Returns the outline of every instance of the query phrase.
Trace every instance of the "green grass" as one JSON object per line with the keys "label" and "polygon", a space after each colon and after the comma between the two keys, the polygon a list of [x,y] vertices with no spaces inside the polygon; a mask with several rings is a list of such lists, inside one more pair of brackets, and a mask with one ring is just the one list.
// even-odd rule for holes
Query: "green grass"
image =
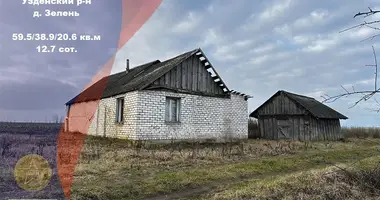
{"label": "green grass", "polygon": [[[374,199],[374,192],[368,192],[368,181],[361,179],[364,181],[358,181],[362,175],[363,170],[372,170],[370,176],[379,177],[378,167],[380,162],[380,156],[373,156],[368,158],[360,160],[360,162],[347,163],[338,165],[339,167],[332,166],[321,168],[314,168],[310,170],[305,170],[298,172],[282,174],[271,176],[261,179],[254,179],[237,183],[223,185],[206,195],[200,196],[193,199],[216,200],[253,199],[341,199]],[[347,173],[351,173],[349,174],[356,178],[350,178]],[[347,172],[340,170],[339,168],[345,169]],[[379,195],[380,193],[375,194]]]}
{"label": "green grass", "polygon": [[73,199],[87,199],[91,198],[106,199],[139,199],[143,197],[176,191],[180,191],[188,188],[220,182],[227,182],[243,176],[257,176],[276,173],[280,174],[295,171],[324,167],[336,163],[345,163],[373,156],[377,153],[377,147],[380,143],[379,139],[371,139],[361,140],[356,139],[343,142],[312,142],[308,143],[296,142],[288,142],[260,141],[256,140],[246,141],[240,151],[236,148],[223,154],[219,152],[227,151],[225,146],[218,146],[213,149],[205,147],[198,149],[185,148],[178,150],[171,150],[167,148],[159,148],[148,150],[140,149],[138,154],[130,148],[123,146],[123,142],[109,143],[103,142],[103,146],[94,144],[89,141],[84,149],[83,155],[95,154],[91,159],[83,156],[77,169],[73,189]]}

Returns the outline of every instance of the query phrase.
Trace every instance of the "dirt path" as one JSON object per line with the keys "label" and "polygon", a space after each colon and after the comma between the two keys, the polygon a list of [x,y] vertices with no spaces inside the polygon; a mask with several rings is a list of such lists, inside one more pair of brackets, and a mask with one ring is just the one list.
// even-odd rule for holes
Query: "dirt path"
{"label": "dirt path", "polygon": [[[299,169],[295,170],[288,170],[279,172],[275,172],[260,174],[254,174],[246,176],[242,176],[230,179],[225,179],[212,182],[205,185],[202,185],[198,187],[184,189],[184,190],[174,192],[167,194],[163,194],[151,196],[152,197],[143,198],[143,200],[167,200],[184,199],[192,197],[197,197],[203,194],[209,193],[209,192],[218,188],[218,186],[223,185],[236,183],[248,180],[255,179],[261,179],[269,177],[288,173],[299,172],[304,171],[304,169]],[[328,166],[324,166],[322,167],[326,167]]]}
{"label": "dirt path", "polygon": [[[216,192],[219,186],[232,184],[250,180],[255,179],[259,179],[268,178],[274,176],[283,175],[291,173],[295,173],[299,172],[308,171],[313,169],[317,169],[324,168],[331,166],[336,166],[342,164],[347,164],[351,162],[357,162],[356,158],[355,160],[348,159],[348,160],[341,162],[326,162],[320,165],[315,165],[314,167],[304,168],[299,168],[293,169],[274,172],[251,174],[249,175],[215,181],[206,184],[191,188],[184,189],[179,191],[175,191],[170,193],[164,194],[155,194],[149,197],[143,198],[143,200],[182,200],[196,198],[208,193],[212,192]],[[361,160],[366,158],[362,158]]]}

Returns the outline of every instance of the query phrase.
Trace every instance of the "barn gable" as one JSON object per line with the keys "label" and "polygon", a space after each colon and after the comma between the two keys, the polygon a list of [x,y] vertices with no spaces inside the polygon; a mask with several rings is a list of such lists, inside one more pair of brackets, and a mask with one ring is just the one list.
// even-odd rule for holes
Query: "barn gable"
{"label": "barn gable", "polygon": [[263,104],[253,112],[251,113],[250,117],[256,117],[264,115],[304,115],[308,113],[307,110],[298,104],[292,99],[283,93],[279,92],[278,92],[270,98]]}
{"label": "barn gable", "polygon": [[310,114],[315,117],[319,119],[348,119],[347,117],[327,106],[318,101],[313,98],[281,90],[276,93],[259,107],[254,111],[250,115],[250,117],[254,117],[256,118],[260,115],[303,115]]}

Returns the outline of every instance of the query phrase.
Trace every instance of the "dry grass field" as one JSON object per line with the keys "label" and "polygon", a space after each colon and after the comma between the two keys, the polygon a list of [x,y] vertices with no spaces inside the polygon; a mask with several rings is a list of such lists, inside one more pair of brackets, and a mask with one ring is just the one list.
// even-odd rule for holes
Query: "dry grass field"
{"label": "dry grass field", "polygon": [[[360,195],[380,194],[377,190],[370,192],[363,184],[368,182],[372,188],[379,185],[378,180],[372,181],[367,178],[379,176],[376,163],[380,161],[380,139],[371,137],[361,138],[348,138],[340,142],[326,142],[272,141],[254,139],[223,144],[203,143],[187,143],[167,144],[141,143],[135,144],[124,140],[87,137],[75,174],[72,197],[76,199],[294,199],[298,199],[302,197],[322,199],[343,199],[356,198]],[[360,169],[354,166],[368,167],[373,166],[367,171],[354,171]],[[315,187],[308,183],[322,182]],[[346,169],[339,166],[351,166]],[[330,176],[325,175],[328,171]]]}
{"label": "dry grass field", "polygon": [[[178,143],[160,144],[148,142],[134,142],[126,140],[86,136],[82,150],[75,170],[72,188],[71,199],[91,199],[95,200],[118,199],[148,199],[152,200],[167,199],[225,200],[256,199],[376,199],[380,194],[380,136],[380,128],[343,128],[345,137],[344,141],[329,142],[273,141],[258,139],[252,139],[222,143],[192,141]],[[33,153],[41,155],[49,161],[53,170],[52,183],[57,183],[55,160],[56,137],[49,136],[38,132],[31,134],[11,132],[0,132],[0,164],[0,191],[3,197],[12,197],[17,187],[14,183],[12,167],[19,157],[27,153]],[[34,193],[20,192],[18,197],[29,198],[53,198],[62,194],[58,184],[50,185],[42,191]],[[250,138],[258,138],[257,125],[254,121],[249,124]],[[69,139],[75,140],[76,134],[67,133]]]}

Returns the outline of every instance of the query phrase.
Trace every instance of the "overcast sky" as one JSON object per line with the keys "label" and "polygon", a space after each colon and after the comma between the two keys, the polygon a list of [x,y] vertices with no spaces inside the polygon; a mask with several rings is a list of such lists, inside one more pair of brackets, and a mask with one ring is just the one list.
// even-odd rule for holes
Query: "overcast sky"
{"label": "overcast sky", "polygon": [[[372,45],[380,52],[380,38],[370,41],[360,41],[374,34],[373,30],[368,28],[356,29],[347,32],[339,33],[343,29],[373,18],[352,18],[357,12],[366,10],[369,5],[372,9],[380,8],[379,0],[342,0],[338,1],[324,0],[317,1],[293,0],[282,0],[254,1],[250,0],[228,1],[209,1],[199,0],[187,1],[164,0],[158,9],[148,21],[117,54],[117,59],[111,72],[115,73],[124,70],[124,59],[129,58],[131,67],[158,59],[162,61],[173,56],[200,47],[208,57],[229,88],[254,96],[249,102],[249,112],[253,111],[279,89],[310,96],[322,101],[321,94],[326,93],[330,96],[344,92],[339,85],[344,85],[351,90],[353,84],[356,90],[374,88],[374,68],[364,65],[373,64]],[[98,70],[112,55],[117,43],[120,20],[120,6],[116,3],[111,4],[104,0],[90,6],[80,8],[84,14],[79,20],[63,20],[59,23],[50,21],[41,22],[37,25],[27,26],[31,23],[19,16],[31,18],[31,11],[24,8],[29,15],[17,13],[18,17],[9,20],[10,6],[23,7],[16,3],[4,6],[5,0],[0,3],[0,59],[2,63],[0,70],[0,121],[35,121],[49,119],[55,114],[64,115],[64,103],[77,94]],[[11,40],[12,33],[19,30],[27,31],[31,29],[44,31],[51,30],[66,30],[95,33],[103,35],[104,40],[75,44],[83,50],[77,54],[46,56],[34,53],[30,54],[35,49],[29,49],[41,42],[16,42]],[[350,126],[380,126],[380,114],[368,110],[377,107],[374,99],[362,103],[353,108],[348,109],[359,96],[354,96],[349,98],[344,98],[328,105],[350,118],[342,124]]]}

